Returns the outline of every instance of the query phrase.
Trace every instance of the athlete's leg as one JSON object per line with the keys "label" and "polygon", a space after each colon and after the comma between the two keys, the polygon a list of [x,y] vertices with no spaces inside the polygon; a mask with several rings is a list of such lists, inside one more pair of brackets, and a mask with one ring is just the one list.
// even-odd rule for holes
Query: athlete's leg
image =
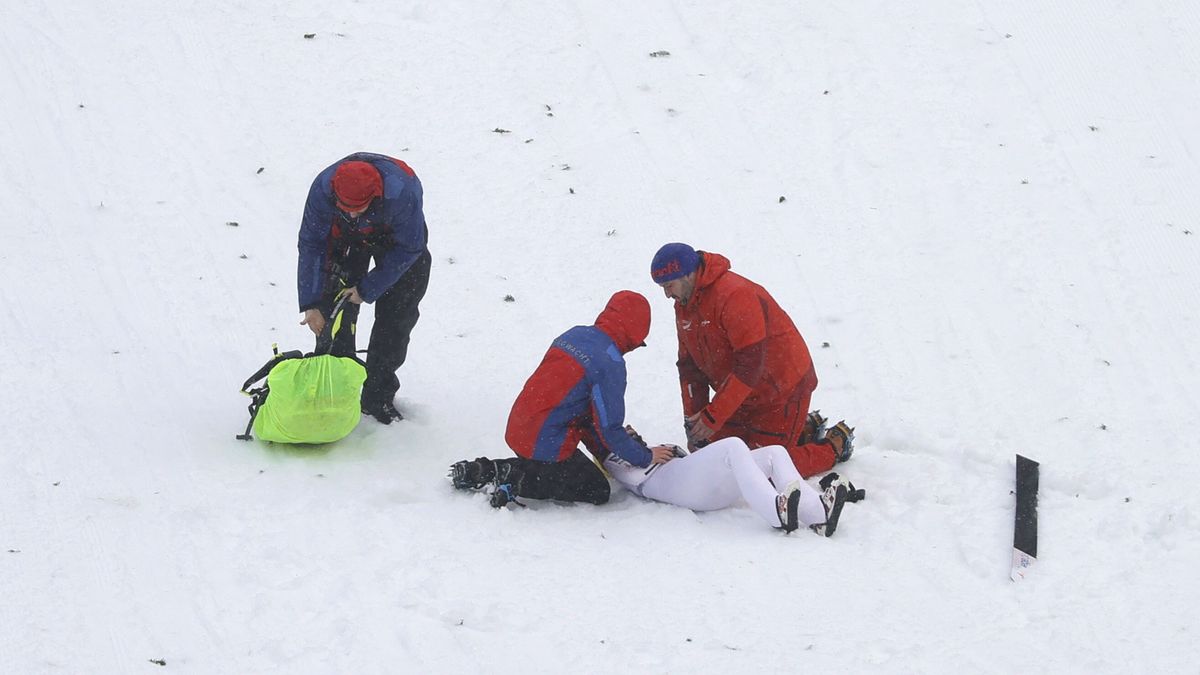
{"label": "athlete's leg", "polygon": [[751,455],[764,475],[771,479],[778,490],[782,490],[792,482],[802,479],[785,448],[780,445],[768,445],[751,450]]}
{"label": "athlete's leg", "polygon": [[711,444],[686,457],[673,460],[657,470],[642,486],[642,493],[645,497],[701,511],[714,510],[728,507],[736,503],[739,497],[745,500],[757,514],[773,527],[780,525],[776,503],[778,493],[757,465],[745,443],[737,438],[726,438]]}
{"label": "athlete's leg", "polygon": [[[767,480],[767,475],[756,462],[745,442],[735,438],[731,438],[718,442],[724,444],[729,443],[727,457],[743,497],[749,506],[765,521],[773,527],[781,526],[777,505],[778,489]],[[790,465],[790,459],[784,451],[784,458]],[[786,486],[777,486],[781,489]]]}
{"label": "athlete's leg", "polygon": [[709,445],[685,457],[673,459],[657,469],[641,486],[641,495],[647,498],[684,507],[697,511],[708,511],[726,508],[736,503],[741,496],[739,488],[726,459],[728,445],[718,442]]}
{"label": "athlete's leg", "polygon": [[805,525],[819,524],[825,522],[825,511],[820,499],[820,492],[802,479],[786,448],[778,445],[773,445],[752,450],[750,454],[759,469],[772,480],[777,489],[784,490],[795,483],[801,494],[798,510],[798,519]]}

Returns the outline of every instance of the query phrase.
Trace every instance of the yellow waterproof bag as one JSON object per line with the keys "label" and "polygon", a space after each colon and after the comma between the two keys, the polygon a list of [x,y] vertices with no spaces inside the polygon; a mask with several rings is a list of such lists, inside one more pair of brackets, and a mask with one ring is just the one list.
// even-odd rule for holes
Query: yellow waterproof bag
{"label": "yellow waterproof bag", "polygon": [[[296,444],[320,444],[341,440],[354,429],[361,418],[360,397],[366,373],[363,363],[356,358],[313,353],[305,356],[298,351],[280,353],[274,348],[275,357],[243,384],[242,391],[253,399],[249,408],[251,419],[244,434],[237,435],[240,440],[251,440],[250,429],[262,440]],[[338,303],[329,330],[336,332],[340,323],[342,303]],[[265,385],[254,389],[250,388],[265,378]]]}

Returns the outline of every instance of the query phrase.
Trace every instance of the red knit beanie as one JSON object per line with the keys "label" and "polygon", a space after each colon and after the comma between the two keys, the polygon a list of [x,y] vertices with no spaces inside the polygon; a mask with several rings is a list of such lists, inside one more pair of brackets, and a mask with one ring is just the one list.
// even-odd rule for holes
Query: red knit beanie
{"label": "red knit beanie", "polygon": [[339,165],[332,179],[332,187],[337,200],[337,206],[344,211],[358,211],[366,207],[374,198],[382,195],[382,179],[378,170],[366,161],[348,161]]}

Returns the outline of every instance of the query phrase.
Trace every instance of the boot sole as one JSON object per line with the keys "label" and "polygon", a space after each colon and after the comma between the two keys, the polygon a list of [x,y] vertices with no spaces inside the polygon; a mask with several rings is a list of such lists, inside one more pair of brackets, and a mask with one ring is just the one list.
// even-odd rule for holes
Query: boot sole
{"label": "boot sole", "polygon": [[450,474],[451,483],[454,488],[460,490],[478,490],[483,488],[488,483],[477,481],[470,481],[466,475],[466,472],[452,467]]}

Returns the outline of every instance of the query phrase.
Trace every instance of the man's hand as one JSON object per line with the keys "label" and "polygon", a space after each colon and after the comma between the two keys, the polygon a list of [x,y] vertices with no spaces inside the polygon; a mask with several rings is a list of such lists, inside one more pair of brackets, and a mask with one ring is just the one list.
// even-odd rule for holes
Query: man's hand
{"label": "man's hand", "polygon": [[325,327],[326,319],[319,309],[311,308],[305,311],[304,318],[299,325],[307,325],[314,334],[319,336]]}
{"label": "man's hand", "polygon": [[702,417],[703,410],[689,417],[685,418],[684,424],[690,449],[697,444],[708,440],[714,435],[716,430],[708,426]]}
{"label": "man's hand", "polygon": [[657,445],[650,449],[652,456],[651,465],[664,464],[675,457],[675,451],[670,445]]}
{"label": "man's hand", "polygon": [[344,289],[337,295],[338,299],[348,295],[349,301],[355,304],[362,304],[364,301],[357,291],[357,286]]}

